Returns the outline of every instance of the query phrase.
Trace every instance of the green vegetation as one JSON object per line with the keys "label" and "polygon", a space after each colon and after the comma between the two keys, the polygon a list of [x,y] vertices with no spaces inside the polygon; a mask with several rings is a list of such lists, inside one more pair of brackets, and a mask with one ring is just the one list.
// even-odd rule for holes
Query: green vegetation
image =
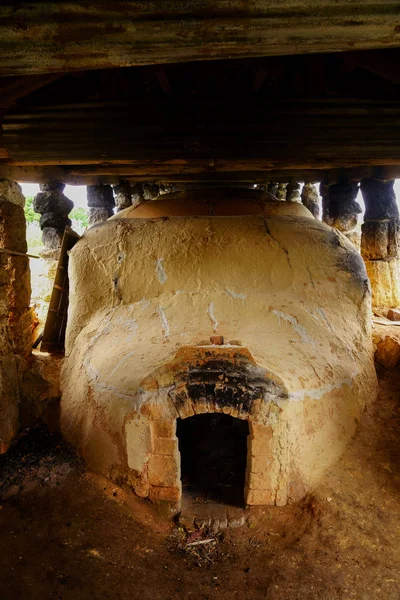
{"label": "green vegetation", "polygon": [[34,212],[33,207],[33,198],[31,195],[30,197],[26,197],[26,201],[24,210],[25,214],[25,217],[28,224],[34,223],[38,223],[40,218],[39,214]]}
{"label": "green vegetation", "polygon": [[86,228],[87,228],[89,224],[88,221],[88,216],[87,212],[84,208],[80,207],[78,207],[73,209],[69,215],[69,217],[73,222],[77,222],[80,227],[78,228],[82,231]]}

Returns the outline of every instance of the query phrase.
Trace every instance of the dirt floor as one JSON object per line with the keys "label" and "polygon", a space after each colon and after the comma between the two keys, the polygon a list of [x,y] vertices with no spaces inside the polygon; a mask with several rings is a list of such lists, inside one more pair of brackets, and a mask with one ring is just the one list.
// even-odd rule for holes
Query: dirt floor
{"label": "dirt floor", "polygon": [[[57,598],[65,600],[96,599],[164,600],[177,598],[198,600],[259,599],[267,600],[400,599],[400,373],[395,370],[380,374],[381,388],[379,399],[364,415],[358,434],[343,459],[328,473],[324,484],[300,505],[255,511],[246,527],[227,530],[220,536],[211,532],[185,532],[154,512],[154,508],[100,478],[84,471],[83,465],[57,437],[48,435],[44,430],[36,430],[21,439],[0,463],[0,600]],[[202,545],[192,543],[211,539]]]}

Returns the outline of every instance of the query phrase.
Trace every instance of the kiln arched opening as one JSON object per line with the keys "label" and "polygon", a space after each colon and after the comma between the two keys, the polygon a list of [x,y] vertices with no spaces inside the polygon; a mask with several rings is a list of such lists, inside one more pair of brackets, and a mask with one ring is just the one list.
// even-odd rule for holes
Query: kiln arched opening
{"label": "kiln arched opening", "polygon": [[184,419],[177,419],[177,434],[181,459],[181,475],[183,492],[204,502],[211,501],[238,506],[244,506],[245,502],[244,491],[246,474],[247,454],[247,438],[249,434],[249,427],[248,422],[225,414],[213,413],[197,415]]}

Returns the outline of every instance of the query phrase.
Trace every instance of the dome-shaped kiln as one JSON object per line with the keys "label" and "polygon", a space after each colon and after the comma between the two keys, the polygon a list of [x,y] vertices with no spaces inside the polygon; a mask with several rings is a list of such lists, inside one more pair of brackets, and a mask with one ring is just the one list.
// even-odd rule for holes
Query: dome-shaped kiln
{"label": "dome-shaped kiln", "polygon": [[181,460],[175,424],[198,414],[222,413],[249,423],[244,491],[246,504],[283,504],[300,498],[318,481],[324,469],[339,457],[354,431],[366,401],[375,397],[376,385],[370,331],[370,291],[362,258],[342,234],[313,218],[306,208],[296,203],[281,202],[262,192],[238,190],[227,192],[196,192],[175,194],[123,211],[104,224],[89,229],[70,253],[70,303],[62,387],[61,419],[63,435],[79,450],[91,468],[131,486],[140,497],[179,502],[181,495]]}

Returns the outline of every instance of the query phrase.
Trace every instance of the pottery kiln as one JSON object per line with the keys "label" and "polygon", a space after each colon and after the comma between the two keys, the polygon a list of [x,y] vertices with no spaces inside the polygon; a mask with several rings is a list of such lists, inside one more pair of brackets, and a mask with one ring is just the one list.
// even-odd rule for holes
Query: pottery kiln
{"label": "pottery kiln", "polygon": [[[81,452],[89,467],[118,482],[130,485],[139,496],[179,503],[181,496],[181,461],[185,437],[197,434],[186,431],[177,441],[184,422],[202,415],[222,414],[247,422],[247,443],[238,442],[244,457],[244,495],[246,504],[283,504],[300,498],[318,481],[324,469],[339,457],[351,437],[366,401],[374,397],[376,390],[370,331],[370,290],[362,258],[341,233],[314,219],[304,205],[279,201],[267,194],[245,190],[169,194],[152,202],[124,210],[104,224],[89,229],[71,252],[70,260],[71,294],[62,387],[61,423],[64,436]],[[214,421],[214,434],[222,424]]]}

